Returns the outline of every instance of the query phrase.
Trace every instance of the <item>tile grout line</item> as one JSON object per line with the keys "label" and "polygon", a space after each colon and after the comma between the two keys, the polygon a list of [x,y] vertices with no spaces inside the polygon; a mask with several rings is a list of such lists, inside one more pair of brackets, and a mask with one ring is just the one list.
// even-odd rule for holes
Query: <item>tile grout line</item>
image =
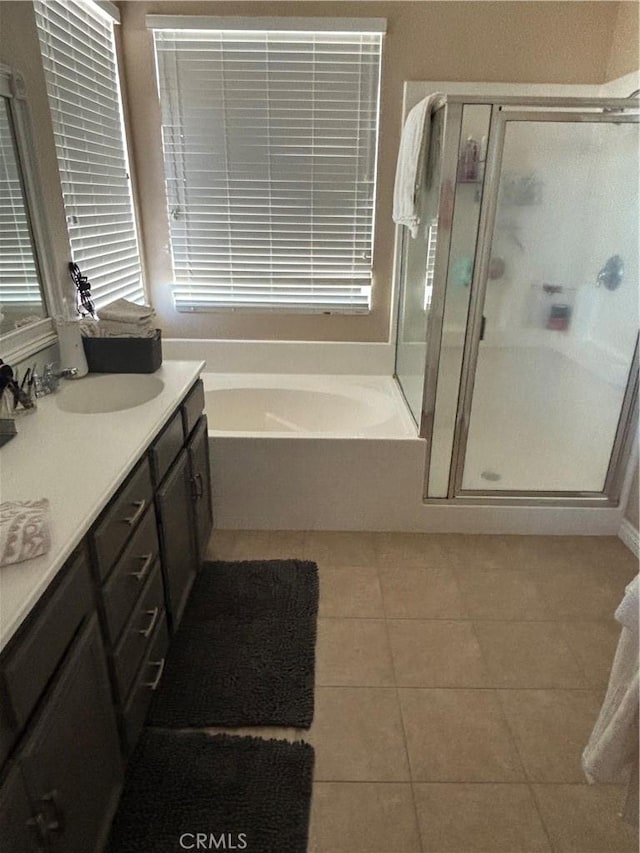
{"label": "tile grout line", "polygon": [[386,608],[384,591],[380,574],[380,564],[376,559],[376,570],[380,592],[388,647],[391,660],[394,679],[394,684],[397,706],[402,729],[403,741],[403,745],[409,773],[409,779],[415,822],[420,849],[424,853],[424,842],[417,804],[415,787],[413,777],[413,771],[409,753],[407,733],[397,681],[398,679],[395,659],[389,628],[389,620],[386,614]]}

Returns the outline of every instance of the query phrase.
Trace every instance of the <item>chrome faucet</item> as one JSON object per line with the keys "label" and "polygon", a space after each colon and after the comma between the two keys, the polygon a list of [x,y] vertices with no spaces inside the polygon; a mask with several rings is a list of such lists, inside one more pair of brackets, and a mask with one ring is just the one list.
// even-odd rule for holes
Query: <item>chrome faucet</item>
{"label": "chrome faucet", "polygon": [[53,393],[58,390],[60,378],[70,378],[76,376],[78,372],[77,368],[70,368],[56,369],[56,363],[52,362],[45,365],[41,376],[35,373],[33,377],[35,393],[36,397],[41,397]]}

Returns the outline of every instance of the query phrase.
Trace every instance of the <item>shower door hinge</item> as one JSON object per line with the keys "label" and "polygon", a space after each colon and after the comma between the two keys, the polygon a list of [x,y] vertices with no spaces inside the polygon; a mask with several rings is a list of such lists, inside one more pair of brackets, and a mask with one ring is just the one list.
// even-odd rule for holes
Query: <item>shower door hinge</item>
{"label": "shower door hinge", "polygon": [[480,334],[479,339],[480,341],[484,340],[485,331],[486,323],[486,317],[484,314],[482,317],[480,329]]}

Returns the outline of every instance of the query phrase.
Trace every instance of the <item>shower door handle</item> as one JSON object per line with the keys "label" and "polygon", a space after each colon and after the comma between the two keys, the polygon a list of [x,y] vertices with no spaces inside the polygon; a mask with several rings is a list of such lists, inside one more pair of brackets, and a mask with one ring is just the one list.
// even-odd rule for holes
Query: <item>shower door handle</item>
{"label": "shower door handle", "polygon": [[479,339],[480,341],[484,340],[485,331],[486,323],[486,317],[484,314],[482,317],[480,328],[480,334]]}

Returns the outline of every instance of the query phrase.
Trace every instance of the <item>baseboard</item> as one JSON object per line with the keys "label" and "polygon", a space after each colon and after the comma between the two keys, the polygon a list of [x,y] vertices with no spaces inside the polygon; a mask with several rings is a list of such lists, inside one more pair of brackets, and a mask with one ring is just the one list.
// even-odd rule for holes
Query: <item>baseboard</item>
{"label": "baseboard", "polygon": [[640,556],[640,534],[626,518],[621,523],[618,535],[625,545],[638,557]]}

